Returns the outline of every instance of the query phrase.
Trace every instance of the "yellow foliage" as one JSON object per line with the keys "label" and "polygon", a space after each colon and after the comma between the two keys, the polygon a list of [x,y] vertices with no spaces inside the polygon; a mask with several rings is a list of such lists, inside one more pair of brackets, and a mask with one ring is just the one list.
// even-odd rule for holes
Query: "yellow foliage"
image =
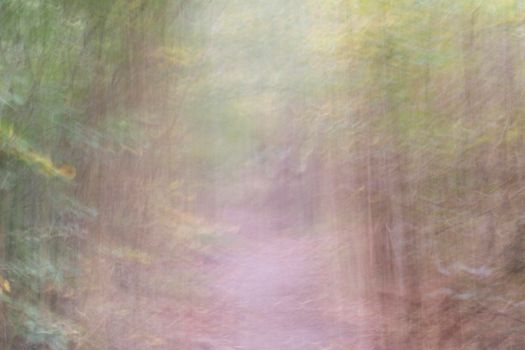
{"label": "yellow foliage", "polygon": [[149,265],[153,262],[153,258],[148,254],[142,251],[129,247],[119,247],[109,252],[110,254],[118,258],[143,265]]}
{"label": "yellow foliage", "polygon": [[5,125],[0,124],[0,149],[9,154],[33,166],[37,166],[40,172],[47,176],[55,176],[70,180],[74,178],[76,174],[75,168],[71,165],[64,165],[57,167],[53,162],[50,157],[44,155],[33,150],[27,142],[15,133],[12,125]]}
{"label": "yellow foliage", "polygon": [[76,174],[76,170],[73,166],[66,164],[61,166],[60,165],[59,171],[62,176],[68,179],[72,179],[75,178]]}
{"label": "yellow foliage", "polygon": [[197,60],[197,56],[188,49],[180,47],[162,47],[153,53],[153,57],[173,66],[187,66],[191,64]]}
{"label": "yellow foliage", "polygon": [[182,184],[182,181],[178,180],[174,180],[176,181],[171,182],[169,186],[169,189],[172,191],[177,191],[181,188]]}
{"label": "yellow foliage", "polygon": [[10,293],[11,291],[11,289],[9,281],[0,275],[0,293],[7,292],[5,293]]}

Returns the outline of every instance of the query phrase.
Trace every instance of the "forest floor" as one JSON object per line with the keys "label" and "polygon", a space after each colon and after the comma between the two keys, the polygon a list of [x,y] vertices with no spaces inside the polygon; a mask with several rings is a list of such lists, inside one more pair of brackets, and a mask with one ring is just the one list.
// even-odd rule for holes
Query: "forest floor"
{"label": "forest floor", "polygon": [[[240,230],[233,239],[233,243],[214,256],[206,267],[210,289],[206,308],[208,316],[212,321],[206,337],[195,342],[195,349],[224,350],[230,349],[249,350],[330,350],[368,348],[364,343],[362,331],[363,319],[358,318],[360,307],[341,304],[340,286],[333,259],[336,243],[332,237],[289,231],[272,230],[271,225],[263,217],[252,214],[240,215]],[[347,317],[349,307],[353,309],[351,317]]]}
{"label": "forest floor", "polygon": [[152,265],[141,274],[140,290],[116,288],[109,294],[105,287],[102,296],[93,298],[86,306],[87,317],[94,322],[91,333],[81,341],[97,348],[105,348],[97,340],[103,341],[101,333],[106,333],[106,349],[207,350],[371,350],[372,333],[367,327],[371,323],[363,302],[345,296],[341,275],[352,275],[350,270],[342,272],[337,261],[338,252],[349,248],[339,244],[335,235],[313,233],[291,226],[284,229],[275,224],[274,215],[264,215],[248,209],[231,211],[220,221],[240,228],[218,234],[217,240],[210,248],[184,263],[178,262],[177,256],[167,246],[168,261],[161,253]]}

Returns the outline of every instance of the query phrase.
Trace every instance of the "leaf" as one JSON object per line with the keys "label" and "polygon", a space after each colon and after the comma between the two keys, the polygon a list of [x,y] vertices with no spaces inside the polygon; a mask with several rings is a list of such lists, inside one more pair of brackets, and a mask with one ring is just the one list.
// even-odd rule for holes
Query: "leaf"
{"label": "leaf", "polygon": [[0,292],[4,292],[9,293],[11,292],[11,289],[9,281],[0,275]]}
{"label": "leaf", "polygon": [[34,151],[34,147],[21,137],[15,133],[12,125],[0,124],[0,150],[4,150],[8,154],[26,163],[30,166],[35,167],[42,173],[47,176],[55,176],[67,179],[73,179],[76,174],[75,168],[70,165],[62,165],[61,167],[57,167],[54,163],[51,158],[38,152]]}
{"label": "leaf", "polygon": [[73,166],[68,164],[64,164],[58,168],[58,172],[65,178],[70,179],[74,179],[76,175],[76,170]]}

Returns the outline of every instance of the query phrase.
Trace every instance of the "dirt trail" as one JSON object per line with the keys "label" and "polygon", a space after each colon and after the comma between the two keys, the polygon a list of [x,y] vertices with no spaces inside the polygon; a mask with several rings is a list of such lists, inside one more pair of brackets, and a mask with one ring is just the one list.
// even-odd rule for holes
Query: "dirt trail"
{"label": "dirt trail", "polygon": [[[199,260],[189,260],[188,266],[177,264],[169,265],[162,261],[141,274],[141,290],[116,288],[112,294],[106,295],[104,307],[94,310],[93,319],[97,320],[97,332],[103,328],[107,338],[99,336],[86,340],[96,345],[99,337],[108,344],[107,349],[215,350],[372,350],[370,334],[366,329],[360,302],[350,303],[341,294],[341,271],[337,271],[336,250],[340,248],[334,235],[313,235],[298,229],[282,230],[269,218],[249,211],[233,213],[234,220],[227,220],[228,224],[239,224],[241,231],[221,234],[222,244],[214,243],[213,248],[199,256]],[[171,295],[169,282],[178,275],[178,287],[187,286],[180,291],[187,294]],[[101,304],[99,300],[93,300],[93,305]]]}
{"label": "dirt trail", "polygon": [[265,230],[260,230],[255,234],[238,235],[236,246],[220,257],[212,275],[213,294],[216,299],[216,312],[221,324],[221,332],[202,349],[277,350],[320,350],[357,349],[357,341],[356,328],[330,317],[328,311],[335,302],[334,288],[331,284],[333,279],[327,251],[330,242],[325,238],[297,234],[291,235],[273,233]]}

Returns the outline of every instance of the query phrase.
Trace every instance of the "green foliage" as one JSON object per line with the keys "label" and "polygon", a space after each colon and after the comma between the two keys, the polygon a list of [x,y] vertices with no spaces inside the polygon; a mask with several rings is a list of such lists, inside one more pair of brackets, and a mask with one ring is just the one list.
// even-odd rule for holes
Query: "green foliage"
{"label": "green foliage", "polygon": [[65,179],[72,179],[75,175],[75,169],[67,164],[60,167],[56,166],[51,159],[38,153],[30,146],[28,142],[16,135],[12,125],[7,126],[3,124],[0,124],[0,150],[3,150],[6,154],[22,161],[46,176],[56,176]]}

